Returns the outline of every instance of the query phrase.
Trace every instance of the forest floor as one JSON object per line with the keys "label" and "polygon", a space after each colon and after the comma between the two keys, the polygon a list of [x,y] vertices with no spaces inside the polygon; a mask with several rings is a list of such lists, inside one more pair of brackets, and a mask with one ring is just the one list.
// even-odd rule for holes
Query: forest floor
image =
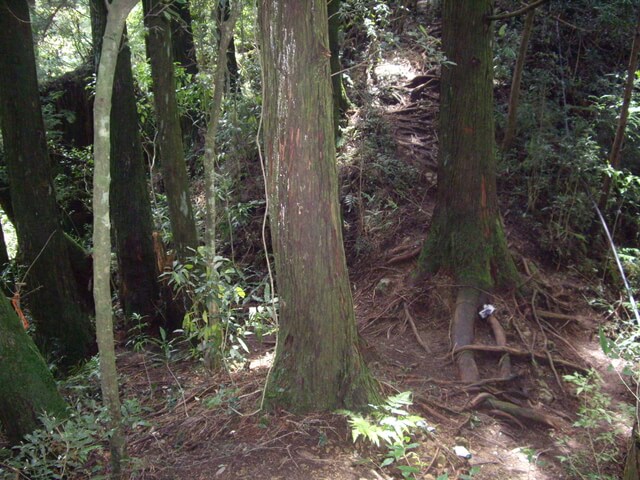
{"label": "forest floor", "polygon": [[[509,380],[499,378],[500,352],[480,351],[475,354],[484,382],[471,386],[458,382],[448,330],[455,306],[455,287],[447,277],[436,277],[416,286],[412,279],[418,252],[425,237],[434,203],[436,152],[435,116],[438,98],[437,75],[421,70],[422,58],[409,51],[406,55],[382,60],[375,69],[377,77],[372,105],[391,127],[397,158],[420,172],[410,196],[394,204],[395,211],[383,228],[369,234],[369,242],[364,253],[345,235],[358,324],[363,341],[363,352],[386,397],[409,389],[413,394],[412,412],[423,417],[436,431],[415,435],[421,479],[522,479],[617,478],[621,472],[631,420],[620,413],[635,400],[618,375],[621,366],[603,355],[598,339],[598,328],[607,318],[589,306],[588,300],[602,295],[576,272],[552,266],[530,238],[535,234],[507,214],[505,219],[510,247],[522,275],[528,298],[512,292],[492,297],[496,319],[505,331],[512,364]],[[259,412],[263,387],[273,353],[273,338],[253,343],[248,363],[235,371],[212,374],[193,362],[162,363],[148,353],[121,351],[118,360],[125,398],[137,398],[143,407],[145,423],[128,432],[128,452],[134,459],[131,479],[288,479],[377,480],[403,477],[394,466],[379,468],[387,450],[353,440],[344,414],[295,415],[284,411]],[[599,420],[611,414],[613,435],[604,443],[597,425],[574,427],[582,401],[574,385],[561,378],[576,369],[595,369],[603,379],[602,387],[591,392],[589,399],[611,398],[589,406]],[[536,413],[533,420],[499,408],[486,398],[504,400]],[[476,344],[495,345],[490,326],[477,320]],[[364,114],[358,110],[350,111],[351,127],[356,129]],[[462,458],[453,452],[457,445],[469,449],[471,458]],[[342,179],[354,178],[349,172],[358,166],[344,165]],[[345,156],[358,146],[347,141],[341,153]]]}

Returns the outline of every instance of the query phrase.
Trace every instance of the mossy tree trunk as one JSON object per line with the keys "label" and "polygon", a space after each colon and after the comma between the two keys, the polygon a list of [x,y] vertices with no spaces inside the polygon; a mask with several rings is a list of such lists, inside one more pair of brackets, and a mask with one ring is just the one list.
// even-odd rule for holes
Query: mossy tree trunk
{"label": "mossy tree trunk", "polygon": [[93,332],[88,312],[82,307],[69,258],[68,246],[62,230],[52,177],[39,98],[29,10],[26,0],[0,0],[0,104],[2,132],[11,191],[11,202],[14,215],[22,263],[29,268],[22,292],[30,292],[25,300],[36,322],[36,342],[45,352],[55,352],[63,366],[68,366],[88,357],[94,350]]}
{"label": "mossy tree trunk", "polygon": [[510,285],[517,275],[508,249],[498,208],[496,188],[496,167],[494,137],[492,32],[491,23],[484,20],[484,16],[491,14],[494,5],[492,0],[462,1],[448,0],[443,4],[443,50],[448,59],[455,64],[443,67],[441,84],[440,131],[440,143],[437,202],[429,235],[420,258],[420,269],[429,272],[444,269],[454,274],[458,282],[475,287],[485,288]]}
{"label": "mossy tree trunk", "polygon": [[180,121],[176,97],[176,83],[174,69],[174,60],[172,51],[170,23],[163,12],[167,5],[161,0],[143,0],[144,22],[149,34],[146,36],[147,54],[150,59],[156,117],[158,128],[158,142],[163,181],[167,197],[174,245],[179,257],[183,259],[193,253],[189,250],[198,247],[198,236],[190,196],[188,178],[182,141]]}
{"label": "mossy tree trunk", "polygon": [[114,89],[114,79],[119,61],[119,51],[127,16],[138,0],[114,0],[110,5],[105,27],[98,66],[93,120],[94,126],[94,160],[93,193],[94,226],[93,231],[94,257],[94,297],[96,308],[96,329],[100,358],[101,387],[103,399],[110,415],[111,479],[121,479],[121,460],[124,455],[125,439],[121,417],[113,329],[113,319],[110,283],[111,249],[110,226],[110,154],[112,150],[111,135],[111,114]]}
{"label": "mossy tree trunk", "polygon": [[267,384],[266,398],[268,405],[279,406],[296,411],[331,410],[341,407],[356,408],[378,399],[376,386],[359,352],[354,312],[343,247],[338,200],[337,172],[332,124],[332,111],[326,0],[267,0],[259,2],[259,23],[264,84],[264,134],[267,164],[269,211],[275,257],[280,308],[280,325],[273,369]]}
{"label": "mossy tree trunk", "polygon": [[330,66],[331,64],[331,76],[333,100],[334,132],[336,138],[338,137],[340,122],[345,112],[349,109],[350,105],[343,82],[342,67],[340,59],[340,43],[339,39],[341,26],[341,19],[339,13],[341,0],[328,0],[328,23],[329,47],[331,55]]}
{"label": "mossy tree trunk", "polygon": [[[156,316],[156,309],[159,299],[158,275],[153,247],[153,224],[142,148],[139,133],[136,103],[131,65],[130,51],[126,41],[126,31],[118,55],[113,88],[111,119],[111,166],[110,207],[119,271],[119,299],[126,316],[130,317],[135,313],[145,317],[148,323]],[[94,50],[100,52],[107,19],[107,11],[104,0],[91,0],[92,29]],[[96,55],[96,70],[100,58]]]}
{"label": "mossy tree trunk", "polygon": [[9,441],[16,445],[24,436],[38,427],[38,416],[46,412],[50,415],[61,417],[65,415],[67,405],[57,390],[55,382],[42,357],[32,340],[25,331],[22,324],[5,296],[0,293],[0,366],[0,423]]}
{"label": "mossy tree trunk", "polygon": [[[443,6],[443,25],[442,42],[444,53],[452,63],[442,68],[440,120],[440,144],[437,201],[429,233],[419,260],[418,271],[422,274],[445,270],[452,274],[460,285],[452,327],[452,340],[454,349],[473,343],[474,323],[480,301],[480,290],[510,286],[518,276],[509,252],[498,208],[496,188],[496,169],[494,132],[492,30],[491,22],[484,19],[493,11],[493,0],[445,0]],[[473,382],[479,377],[471,351],[458,354],[458,366],[461,380]]]}

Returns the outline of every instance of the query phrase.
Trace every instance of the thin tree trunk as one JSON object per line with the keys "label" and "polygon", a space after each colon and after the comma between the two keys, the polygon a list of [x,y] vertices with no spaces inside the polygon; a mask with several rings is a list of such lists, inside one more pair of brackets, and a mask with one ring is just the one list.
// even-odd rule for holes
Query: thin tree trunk
{"label": "thin tree trunk", "polygon": [[214,92],[210,110],[208,127],[205,137],[205,149],[204,160],[206,212],[206,233],[205,244],[212,266],[216,253],[216,242],[215,238],[216,232],[216,184],[215,180],[216,152],[216,140],[224,90],[225,76],[227,66],[226,55],[230,40],[233,36],[234,26],[240,12],[241,4],[237,3],[233,11],[219,28],[221,36],[219,43],[216,68],[214,76]]}
{"label": "thin tree trunk", "polygon": [[[139,314],[149,322],[155,317],[159,296],[158,275],[153,248],[153,226],[146,174],[138,126],[137,110],[131,66],[130,52],[126,39],[126,28],[120,49],[115,73],[111,115],[111,165],[110,208],[118,263],[119,279],[119,299],[125,315],[129,318],[134,314]],[[107,17],[107,11],[104,0],[92,0],[91,5],[94,50],[100,53]],[[100,59],[96,55],[96,70]]]}
{"label": "thin tree trunk", "polygon": [[0,293],[0,366],[0,423],[9,441],[15,446],[26,435],[38,427],[38,416],[45,412],[58,418],[66,416],[66,403],[57,390],[55,382],[42,357],[5,296]]}
{"label": "thin tree trunk", "polygon": [[525,60],[528,46],[533,28],[535,15],[535,9],[531,9],[527,14],[524,25],[517,59],[512,80],[508,108],[507,122],[502,145],[503,152],[507,152],[511,146],[516,133],[517,121],[517,114],[521,89],[521,83]]}
{"label": "thin tree trunk", "polygon": [[26,0],[0,0],[0,104],[2,132],[5,150],[5,159],[11,187],[11,205],[14,213],[22,263],[28,267],[22,292],[29,295],[24,299],[33,316],[36,326],[36,342],[43,351],[56,354],[64,368],[90,356],[94,349],[94,338],[89,314],[79,297],[69,258],[69,248],[61,228],[60,213],[57,205],[39,98],[29,10]]}
{"label": "thin tree trunk", "polygon": [[264,84],[264,127],[267,164],[269,211],[274,249],[280,304],[280,325],[273,369],[267,383],[265,398],[270,405],[302,412],[312,410],[333,410],[340,407],[357,408],[379,400],[375,384],[360,354],[350,287],[344,254],[337,195],[338,185],[333,129],[326,0],[266,0],[259,3],[259,23]]}
{"label": "thin tree trunk", "polygon": [[[236,57],[236,52],[235,48],[234,35],[232,34],[229,40],[226,52],[226,67],[228,82],[228,88],[231,93],[235,94],[239,92],[239,69]],[[222,24],[228,21],[230,17],[232,8],[231,4],[231,0],[220,0],[218,4],[217,20],[218,20],[219,43],[222,38]],[[242,0],[236,0],[235,8],[242,9]]]}
{"label": "thin tree trunk", "polygon": [[[638,57],[640,53],[640,7],[638,10],[638,17],[631,49],[625,86],[619,120],[613,144],[608,160],[610,166],[614,169],[619,169],[620,165],[620,153],[624,141],[626,126],[628,121],[629,107],[631,102],[636,74],[638,67]],[[605,176],[601,195],[599,202],[599,208],[604,211],[609,197],[611,186],[611,176]]]}
{"label": "thin tree trunk", "polygon": [[111,249],[109,203],[110,181],[110,160],[111,138],[110,138],[112,98],[119,48],[128,14],[138,0],[115,0],[110,5],[103,40],[98,70],[94,108],[94,162],[93,195],[94,227],[93,235],[94,255],[94,299],[96,307],[96,329],[100,358],[101,385],[103,400],[109,412],[111,432],[110,440],[112,469],[111,478],[116,479],[121,478],[121,461],[125,452],[125,439],[121,417],[114,343],[110,282]]}
{"label": "thin tree trunk", "polygon": [[151,63],[151,73],[153,81],[154,102],[159,133],[158,140],[163,180],[169,206],[169,213],[172,229],[174,245],[179,258],[183,259],[192,254],[198,245],[198,236],[190,196],[188,178],[181,135],[181,130],[176,98],[176,85],[173,62],[170,25],[163,12],[166,5],[162,0],[143,0],[144,22],[148,30],[147,41],[147,53]]}

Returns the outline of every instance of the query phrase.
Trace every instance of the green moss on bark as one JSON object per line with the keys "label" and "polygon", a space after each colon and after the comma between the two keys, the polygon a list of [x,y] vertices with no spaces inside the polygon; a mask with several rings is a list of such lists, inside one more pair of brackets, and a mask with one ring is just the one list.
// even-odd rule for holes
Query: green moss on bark
{"label": "green moss on bark", "polygon": [[512,284],[517,277],[517,272],[507,248],[504,231],[498,210],[496,187],[496,170],[494,130],[492,29],[491,24],[483,19],[493,11],[493,0],[459,2],[448,0],[443,5],[443,50],[452,63],[443,67],[442,78],[440,128],[440,146],[437,202],[429,235],[419,260],[419,273],[433,272],[443,269],[451,272],[460,283],[487,289],[495,286],[504,287]]}
{"label": "green moss on bark", "polygon": [[64,416],[66,412],[66,403],[58,392],[53,378],[34,343],[24,330],[23,326],[4,295],[0,295],[0,366],[0,422],[7,437],[14,445],[26,434],[38,427],[38,416],[45,412],[54,416]]}

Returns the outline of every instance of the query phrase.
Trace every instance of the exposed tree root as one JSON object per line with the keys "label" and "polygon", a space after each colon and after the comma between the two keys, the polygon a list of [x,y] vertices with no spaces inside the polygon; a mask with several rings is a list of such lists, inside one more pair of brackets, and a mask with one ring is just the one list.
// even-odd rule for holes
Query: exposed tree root
{"label": "exposed tree root", "polygon": [[457,354],[457,361],[459,376],[462,381],[471,383],[479,381],[479,372],[473,356],[473,349],[465,348],[473,344],[474,337],[474,325],[478,307],[480,302],[480,290],[470,287],[461,287],[458,291],[452,327],[452,340],[454,347],[454,354]]}
{"label": "exposed tree root", "polygon": [[[529,357],[533,356],[535,359],[543,361],[546,363],[550,362],[548,354],[542,353],[525,351],[510,347],[505,347],[486,345],[473,344],[459,347],[454,350],[454,354],[458,354],[463,352],[480,351],[498,353],[508,353],[511,355],[518,357]],[[551,358],[556,365],[586,373],[588,369],[577,364],[559,359]]]}
{"label": "exposed tree root", "polygon": [[[506,347],[506,335],[499,321],[491,314],[486,320],[490,324],[497,346]],[[499,378],[511,378],[511,361],[508,353],[506,353],[499,359]]]}
{"label": "exposed tree root", "polygon": [[409,251],[401,253],[396,256],[389,259],[386,263],[387,265],[391,265],[404,262],[404,261],[411,260],[419,255],[422,249],[422,245],[418,245],[420,246],[415,247]]}
{"label": "exposed tree root", "polygon": [[406,318],[410,325],[416,339],[426,352],[433,353],[429,347],[422,339],[418,331],[413,318],[409,310],[407,303],[405,302],[403,305],[403,307]]}
{"label": "exposed tree root", "polygon": [[475,397],[467,408],[477,408],[484,406],[497,410],[506,414],[514,419],[529,421],[546,425],[552,428],[559,429],[561,425],[560,420],[544,413],[530,408],[521,407],[511,403],[498,400],[492,395],[487,393],[482,393]]}

